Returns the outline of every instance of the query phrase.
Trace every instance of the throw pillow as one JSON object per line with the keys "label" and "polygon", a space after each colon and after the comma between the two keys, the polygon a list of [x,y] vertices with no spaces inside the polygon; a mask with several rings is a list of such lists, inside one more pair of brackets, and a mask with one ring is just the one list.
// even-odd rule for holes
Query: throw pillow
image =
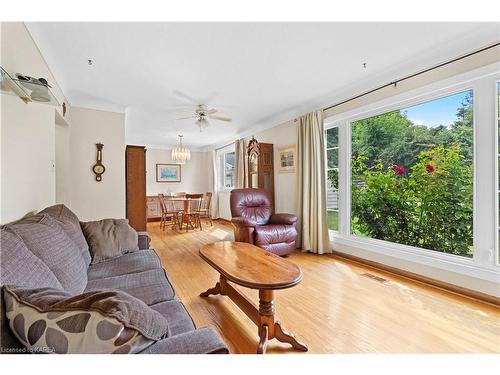
{"label": "throw pillow", "polygon": [[128,223],[128,219],[105,219],[100,221],[82,222],[81,224],[83,232],[89,246],[92,257],[92,264],[98,263],[107,259],[118,257],[126,253],[139,250],[138,245],[138,237],[137,233]]}
{"label": "throw pillow", "polygon": [[4,299],[9,326],[19,340],[30,352],[65,353],[79,354],[88,353],[138,353],[155,342],[168,336],[168,321],[158,312],[150,308],[143,302],[121,291],[109,290],[93,291],[74,296],[60,290],[50,288],[26,289],[7,285],[4,289]]}

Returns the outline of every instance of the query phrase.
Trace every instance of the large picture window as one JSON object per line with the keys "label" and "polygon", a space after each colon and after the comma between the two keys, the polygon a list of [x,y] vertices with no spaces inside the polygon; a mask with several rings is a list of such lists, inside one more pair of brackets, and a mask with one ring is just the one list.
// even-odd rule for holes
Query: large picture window
{"label": "large picture window", "polygon": [[467,257],[473,257],[473,92],[469,90],[399,110],[351,122],[351,232],[356,235]]}
{"label": "large picture window", "polygon": [[327,203],[328,225],[328,229],[331,230],[338,231],[338,212],[339,214],[338,195],[339,174],[338,161],[339,140],[338,133],[338,127],[333,127],[326,130],[325,134],[326,142],[326,155],[327,163],[326,161],[327,175]]}

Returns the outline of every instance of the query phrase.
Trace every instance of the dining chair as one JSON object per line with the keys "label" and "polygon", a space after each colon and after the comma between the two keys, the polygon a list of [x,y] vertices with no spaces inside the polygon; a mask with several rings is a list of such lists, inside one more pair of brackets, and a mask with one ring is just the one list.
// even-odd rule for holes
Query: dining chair
{"label": "dining chair", "polygon": [[160,229],[165,230],[168,221],[172,227],[179,226],[179,212],[176,212],[173,206],[173,202],[169,202],[162,193],[159,193],[158,196],[160,204],[161,211],[160,222]]}
{"label": "dining chair", "polygon": [[182,218],[181,223],[186,225],[186,233],[190,228],[194,229],[198,227],[202,230],[202,227],[200,217],[200,211],[201,205],[203,198],[203,194],[186,194],[185,198],[189,200],[188,211],[182,211]]}
{"label": "dining chair", "polygon": [[[184,203],[181,201],[174,201],[173,204],[175,210],[180,213],[181,212],[184,210]],[[186,194],[185,192],[174,192],[176,193],[172,193],[171,197],[176,198],[185,198]]]}
{"label": "dining chair", "polygon": [[211,216],[211,204],[212,192],[206,192],[201,205],[200,212],[200,219],[202,218],[208,220],[210,223],[212,227],[214,225],[213,224]]}

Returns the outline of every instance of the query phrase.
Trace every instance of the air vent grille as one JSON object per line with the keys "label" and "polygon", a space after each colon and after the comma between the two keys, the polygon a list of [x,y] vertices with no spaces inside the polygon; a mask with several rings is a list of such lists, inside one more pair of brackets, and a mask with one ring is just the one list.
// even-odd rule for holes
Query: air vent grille
{"label": "air vent grille", "polygon": [[368,273],[364,273],[360,275],[374,280],[381,283],[387,283],[388,281],[388,280],[378,276]]}

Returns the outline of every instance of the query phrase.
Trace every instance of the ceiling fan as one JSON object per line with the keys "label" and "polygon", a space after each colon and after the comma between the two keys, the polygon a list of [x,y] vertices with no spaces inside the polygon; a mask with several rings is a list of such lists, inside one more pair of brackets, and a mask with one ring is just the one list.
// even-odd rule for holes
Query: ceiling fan
{"label": "ceiling fan", "polygon": [[[184,117],[177,118],[176,120],[182,120],[194,118],[196,120],[195,124],[199,127],[201,131],[210,125],[209,119],[227,122],[231,122],[233,120],[231,118],[218,115],[214,115],[218,112],[218,109],[213,108],[209,108],[206,104],[195,104],[201,102],[187,95],[178,91],[174,91],[174,95],[178,97],[183,99],[184,102],[188,102],[192,105],[196,105],[194,112],[188,116]],[[206,98],[205,102],[209,102]]]}

